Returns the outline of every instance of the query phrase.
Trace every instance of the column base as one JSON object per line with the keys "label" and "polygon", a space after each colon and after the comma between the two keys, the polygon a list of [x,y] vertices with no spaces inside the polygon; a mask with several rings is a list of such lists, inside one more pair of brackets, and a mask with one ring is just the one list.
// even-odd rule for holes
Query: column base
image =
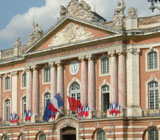
{"label": "column base", "polygon": [[39,122],[40,120],[39,119],[39,115],[32,115],[31,118],[31,123]]}
{"label": "column base", "polygon": [[142,110],[140,106],[130,106],[132,107],[127,107],[127,117],[142,117]]}

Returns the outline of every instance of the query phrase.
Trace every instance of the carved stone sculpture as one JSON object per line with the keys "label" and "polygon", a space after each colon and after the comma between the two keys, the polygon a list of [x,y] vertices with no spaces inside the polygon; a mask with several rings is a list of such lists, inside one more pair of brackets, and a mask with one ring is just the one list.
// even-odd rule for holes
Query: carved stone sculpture
{"label": "carved stone sculpture", "polygon": [[64,18],[65,16],[69,16],[81,18],[86,20],[95,21],[97,20],[98,22],[98,18],[95,18],[95,16],[91,10],[91,7],[83,0],[80,2],[77,0],[71,0],[67,6],[66,8],[63,6],[60,7],[60,16],[59,20]]}
{"label": "carved stone sculpture", "polygon": [[137,18],[137,9],[133,8],[135,7],[130,7],[128,10],[128,18]]}
{"label": "carved stone sculpture", "polygon": [[43,32],[37,23],[33,22],[34,31],[30,34],[30,38],[27,44],[27,46],[29,46],[38,39],[42,36]]}
{"label": "carved stone sculpture", "polygon": [[114,11],[113,25],[116,26],[121,26],[123,24],[124,16],[124,11],[126,7],[126,5],[124,1],[125,0],[122,0],[122,3],[120,2],[117,3],[117,6],[115,10]]}
{"label": "carved stone sculpture", "polygon": [[75,42],[83,40],[91,39],[93,38],[93,34],[85,28],[72,23],[69,24],[60,32],[56,34],[55,38],[54,38],[49,46],[57,46],[62,44],[66,44],[71,42]]}
{"label": "carved stone sculpture", "polygon": [[18,37],[16,40],[15,45],[14,43],[14,48],[18,47],[16,48],[19,48],[21,45],[21,39]]}

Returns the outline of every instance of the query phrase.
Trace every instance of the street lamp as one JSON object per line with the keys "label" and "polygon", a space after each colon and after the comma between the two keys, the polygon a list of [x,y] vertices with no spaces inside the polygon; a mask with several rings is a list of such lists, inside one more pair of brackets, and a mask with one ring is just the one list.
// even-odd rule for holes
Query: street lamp
{"label": "street lamp", "polygon": [[151,6],[149,7],[150,11],[151,9],[153,13],[155,9],[156,9],[160,10],[160,7],[158,6],[154,6],[156,5],[154,4],[159,2],[160,4],[160,0],[149,0],[147,1],[151,3]]}

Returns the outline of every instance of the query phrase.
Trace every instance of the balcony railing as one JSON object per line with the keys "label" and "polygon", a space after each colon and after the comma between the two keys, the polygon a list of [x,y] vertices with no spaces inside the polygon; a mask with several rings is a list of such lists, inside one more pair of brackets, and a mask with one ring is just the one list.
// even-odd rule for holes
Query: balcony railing
{"label": "balcony railing", "polygon": [[156,117],[160,116],[160,110],[156,110],[144,109],[143,112],[143,117]]}

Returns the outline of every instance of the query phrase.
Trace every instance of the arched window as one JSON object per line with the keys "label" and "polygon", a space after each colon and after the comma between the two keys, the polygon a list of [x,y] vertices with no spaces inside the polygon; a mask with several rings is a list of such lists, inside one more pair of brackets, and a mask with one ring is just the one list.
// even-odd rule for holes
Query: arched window
{"label": "arched window", "polygon": [[109,57],[103,57],[101,60],[101,73],[102,75],[105,74],[109,73]]}
{"label": "arched window", "polygon": [[3,138],[3,140],[9,140],[9,136],[5,135]]}
{"label": "arched window", "polygon": [[148,108],[151,109],[159,109],[159,97],[158,86],[158,82],[154,81],[151,81],[148,85]]}
{"label": "arched window", "polygon": [[22,88],[25,88],[26,86],[26,79],[27,81],[26,77],[26,73],[23,73],[22,76]]}
{"label": "arched window", "polygon": [[24,117],[24,113],[25,113],[27,109],[26,108],[26,97],[25,95],[22,99],[22,117]]}
{"label": "arched window", "polygon": [[6,99],[4,103],[4,119],[7,121],[11,120],[10,119],[10,100],[8,99]]}
{"label": "arched window", "polygon": [[[69,92],[70,95],[69,96],[75,99],[80,101],[80,86],[77,82],[73,82],[70,87]],[[72,114],[75,114],[77,112],[73,111],[72,110]]]}
{"label": "arched window", "polygon": [[158,130],[156,128],[152,128],[148,130],[148,140],[159,140],[158,135]]}
{"label": "arched window", "polygon": [[24,140],[24,134],[21,134],[19,138],[19,140]]}
{"label": "arched window", "polygon": [[39,140],[46,140],[46,135],[44,133],[40,133],[39,136]]}
{"label": "arched window", "polygon": [[102,97],[101,95],[102,98],[101,101],[102,105],[102,109],[103,111],[107,111],[108,108],[109,110],[110,100],[109,87],[108,85],[104,85],[103,87],[102,85],[101,92]]}
{"label": "arched window", "polygon": [[50,71],[50,67],[46,67],[45,69],[44,67],[44,83],[46,83],[50,82],[51,78],[50,79],[51,76]]}
{"label": "arched window", "polygon": [[97,140],[105,140],[106,138],[105,139],[105,134],[104,130],[98,130],[97,133]]}
{"label": "arched window", "polygon": [[51,94],[48,92],[44,94],[44,109],[46,106],[48,98],[49,99],[51,99]]}
{"label": "arched window", "polygon": [[5,78],[5,90],[10,90],[10,77],[8,76],[6,77]]}
{"label": "arched window", "polygon": [[147,56],[148,62],[148,69],[154,69],[158,68],[158,61],[157,52],[155,51],[151,51],[153,52],[149,52]]}

